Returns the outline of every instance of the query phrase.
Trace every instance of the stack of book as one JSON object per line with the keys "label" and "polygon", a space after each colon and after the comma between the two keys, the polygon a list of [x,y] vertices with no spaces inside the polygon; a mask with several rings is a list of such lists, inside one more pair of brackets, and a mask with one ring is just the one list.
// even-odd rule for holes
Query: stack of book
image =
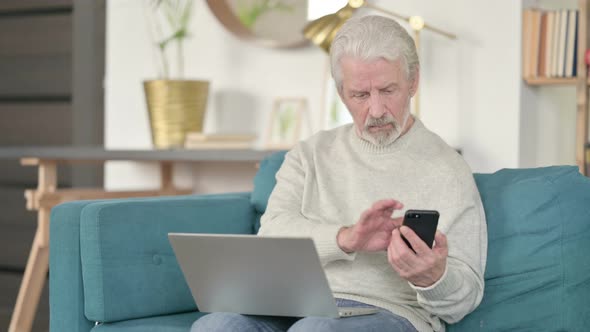
{"label": "stack of book", "polygon": [[533,8],[523,10],[522,40],[523,50],[523,75],[524,79],[537,78],[562,78],[575,77],[577,73],[577,47],[579,11],[566,9],[556,10],[544,10]]}
{"label": "stack of book", "polygon": [[205,134],[197,132],[190,132],[186,134],[185,143],[185,148],[190,149],[253,149],[253,144],[256,138],[256,135],[242,134]]}

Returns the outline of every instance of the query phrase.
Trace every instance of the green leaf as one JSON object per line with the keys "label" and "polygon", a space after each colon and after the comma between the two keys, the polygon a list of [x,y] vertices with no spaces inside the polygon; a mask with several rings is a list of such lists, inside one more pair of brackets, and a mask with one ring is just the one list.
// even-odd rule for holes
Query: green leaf
{"label": "green leaf", "polygon": [[155,45],[159,51],[159,55],[162,62],[162,68],[164,77],[168,77],[169,58],[171,55],[167,50],[171,44],[177,44],[178,48],[177,59],[179,71],[182,71],[184,60],[182,41],[191,35],[188,30],[193,8],[194,0],[150,0],[151,8],[154,14],[149,18],[150,22],[155,28],[156,36],[153,37]]}
{"label": "green leaf", "polygon": [[193,1],[188,1],[186,4],[181,17],[180,22],[181,20],[181,25],[184,27],[188,26],[188,24],[190,20],[192,12]]}

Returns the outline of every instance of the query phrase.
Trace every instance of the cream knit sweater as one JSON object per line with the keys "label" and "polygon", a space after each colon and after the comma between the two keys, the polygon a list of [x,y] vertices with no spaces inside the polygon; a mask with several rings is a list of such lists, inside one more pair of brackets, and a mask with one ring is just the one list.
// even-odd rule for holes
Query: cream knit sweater
{"label": "cream knit sweater", "polygon": [[[261,220],[260,236],[288,236],[313,238],[330,285],[335,297],[353,300],[381,307],[406,318],[420,331],[444,331],[442,320],[451,323],[456,322],[477,307],[481,300],[484,286],[483,275],[486,261],[487,241],[485,218],[481,201],[471,171],[462,158],[436,135],[424,127],[417,119],[411,129],[389,146],[379,147],[359,138],[351,124],[319,133],[299,144],[288,153],[282,166],[276,176],[277,183],[270,197],[267,209]],[[427,288],[416,287],[399,277],[389,264],[386,252],[345,254],[337,245],[336,236],[339,228],[356,223],[362,212],[378,200],[391,198],[404,203],[404,209],[434,209],[440,212],[439,229],[447,235],[449,251],[446,271],[438,282]],[[397,210],[394,216],[403,215]]]}

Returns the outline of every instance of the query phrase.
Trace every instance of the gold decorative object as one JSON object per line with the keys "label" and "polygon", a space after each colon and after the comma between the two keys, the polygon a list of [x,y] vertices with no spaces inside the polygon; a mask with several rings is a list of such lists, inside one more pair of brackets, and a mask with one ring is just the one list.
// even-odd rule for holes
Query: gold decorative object
{"label": "gold decorative object", "polygon": [[144,88],[150,121],[152,137],[154,147],[161,149],[183,147],[185,140],[186,132],[202,132],[204,118],[207,102],[209,86],[209,81],[183,80],[151,80],[144,82]]}
{"label": "gold decorative object", "polygon": [[335,13],[326,15],[315,20],[306,25],[303,31],[304,36],[316,45],[323,49],[327,53],[329,53],[330,47],[337,32],[341,27],[354,13],[357,7],[353,7],[351,4],[351,0],[346,6],[342,8]]}
{"label": "gold decorative object", "polygon": [[[426,29],[444,36],[450,39],[456,39],[456,35],[442,30],[425,23],[424,19],[419,16],[407,16],[383,9],[364,0],[349,0],[346,5],[335,13],[326,15],[311,22],[304,28],[303,33],[305,37],[328,53],[333,40],[336,34],[343,24],[361,7],[366,7],[407,22],[414,31],[414,37],[418,54],[420,53],[420,30]],[[414,114],[419,118],[419,90],[414,97]]]}
{"label": "gold decorative object", "polygon": [[425,25],[425,23],[422,17],[420,16],[411,16],[408,21],[410,25],[413,30],[418,31],[423,29]]}

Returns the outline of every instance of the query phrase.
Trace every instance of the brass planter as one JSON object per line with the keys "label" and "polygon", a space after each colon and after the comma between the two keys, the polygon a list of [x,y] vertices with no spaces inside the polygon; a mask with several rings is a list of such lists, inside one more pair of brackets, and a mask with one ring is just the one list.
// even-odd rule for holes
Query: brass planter
{"label": "brass planter", "polygon": [[185,138],[187,132],[202,132],[205,113],[207,102],[209,86],[209,81],[183,80],[152,80],[143,82],[150,121],[153,146],[159,149],[183,147]]}

